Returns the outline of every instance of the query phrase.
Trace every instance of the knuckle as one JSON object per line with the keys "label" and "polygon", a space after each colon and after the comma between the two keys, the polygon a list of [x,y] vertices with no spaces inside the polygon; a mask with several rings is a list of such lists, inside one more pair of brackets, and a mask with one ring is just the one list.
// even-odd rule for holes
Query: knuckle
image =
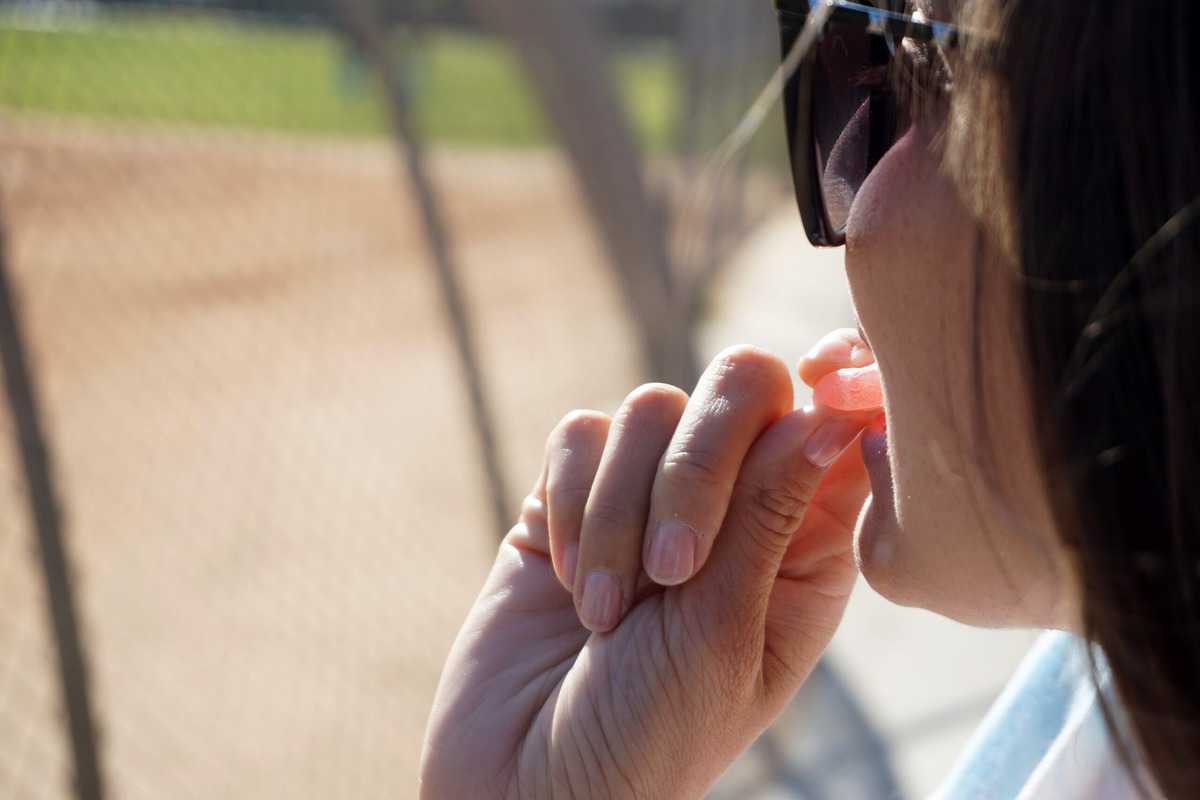
{"label": "knuckle", "polygon": [[698,487],[702,489],[716,488],[724,484],[718,454],[693,447],[673,450],[665,456],[661,468],[661,475],[674,488],[685,489],[689,487]]}
{"label": "knuckle", "polygon": [[584,486],[551,481],[547,488],[547,494],[550,506],[557,510],[574,509],[582,509],[586,504],[592,489],[590,485]]}
{"label": "knuckle", "polygon": [[638,519],[632,507],[628,505],[605,500],[598,500],[594,497],[587,502],[584,525],[588,528],[620,529],[644,526],[644,520]]}
{"label": "knuckle", "polygon": [[801,524],[812,493],[812,486],[801,480],[791,480],[785,483],[768,485],[743,485],[740,490],[745,500],[744,504],[751,529],[774,539],[791,537]]}
{"label": "knuckle", "polygon": [[791,498],[769,490],[764,490],[756,494],[749,504],[748,512],[753,529],[772,538],[789,538],[799,526],[801,521],[802,509],[791,504]]}

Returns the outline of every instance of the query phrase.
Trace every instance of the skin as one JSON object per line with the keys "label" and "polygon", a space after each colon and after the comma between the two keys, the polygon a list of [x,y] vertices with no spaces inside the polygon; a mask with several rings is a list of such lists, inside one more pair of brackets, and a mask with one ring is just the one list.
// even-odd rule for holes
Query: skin
{"label": "skin", "polygon": [[[672,386],[648,385],[633,391],[613,417],[589,410],[569,413],[548,437],[544,466],[450,654],[432,711],[422,759],[421,786],[424,797],[700,797],[741,751],[776,717],[811,671],[837,628],[860,566],[871,586],[898,603],[919,606],[977,625],[1075,627],[1078,593],[1068,557],[1058,543],[1041,485],[1022,374],[1016,297],[1010,273],[993,254],[939,166],[933,136],[914,127],[890,150],[863,184],[850,211],[845,262],[865,342],[852,331],[836,332],[799,365],[800,376],[811,385],[834,371],[879,362],[887,420],[887,435],[863,436],[864,447],[850,444],[866,425],[876,429],[877,410],[844,413],[827,407],[794,411],[786,366],[755,348],[735,348],[718,356],[690,396]],[[687,545],[662,558],[654,534],[670,521]]]}
{"label": "skin", "polygon": [[[887,409],[889,470],[873,475],[873,495],[859,527],[855,550],[864,575],[874,589],[895,602],[925,608],[974,625],[1076,628],[1076,592],[1069,560],[1057,538],[1042,485],[1021,366],[1017,298],[1010,272],[994,255],[939,166],[929,135],[914,127],[892,148],[863,184],[847,225],[846,266],[858,319],[880,367]],[[971,301],[975,280],[981,281],[978,318]],[[977,365],[970,342],[978,334],[982,357]]]}
{"label": "skin", "polygon": [[[572,412],[548,437],[544,469],[501,548],[491,574],[454,645],[435,699],[422,759],[422,795],[428,797],[698,797],[779,713],[810,672],[836,629],[856,577],[851,537],[868,488],[862,460],[852,442],[875,412],[848,414],[827,409],[793,410],[787,366],[764,351],[741,346],[717,356],[691,397],[672,387],[651,384],[633,391],[614,417],[590,411]],[[685,518],[701,532],[704,556],[689,579],[667,587],[653,583],[638,570],[643,538],[629,531],[655,530],[657,519]],[[580,614],[580,587],[593,570],[616,573],[632,563],[634,594],[621,600],[625,613],[619,624]],[[582,535],[575,577],[558,574],[551,556]],[[613,510],[619,492],[636,514]],[[825,360],[831,370],[851,364]]]}

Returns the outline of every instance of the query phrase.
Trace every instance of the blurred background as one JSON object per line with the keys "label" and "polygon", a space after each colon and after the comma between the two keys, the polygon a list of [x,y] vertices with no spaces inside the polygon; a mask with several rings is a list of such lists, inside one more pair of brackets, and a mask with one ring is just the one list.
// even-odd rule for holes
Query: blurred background
{"label": "blurred background", "polygon": [[[853,322],[837,252],[810,250],[795,211],[777,110],[737,149],[722,148],[779,61],[771,0],[188,0],[124,3],[31,0],[0,3],[0,337],[6,381],[0,435],[0,798],[413,797],[423,729],[444,656],[539,465],[545,435],[573,407],[613,411],[628,391],[651,378],[689,386],[710,356],[734,342],[758,343],[794,363],[822,333]],[[922,612],[891,607],[860,584],[828,659],[784,716],[726,775],[713,797],[918,798],[934,790],[1032,638],[1032,633],[974,631]]]}

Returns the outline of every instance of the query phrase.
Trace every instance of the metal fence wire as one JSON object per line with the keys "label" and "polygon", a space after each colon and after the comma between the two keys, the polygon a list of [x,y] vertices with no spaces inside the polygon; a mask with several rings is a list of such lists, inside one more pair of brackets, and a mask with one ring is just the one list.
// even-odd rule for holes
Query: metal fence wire
{"label": "metal fence wire", "polygon": [[[495,536],[460,374],[414,201],[370,75],[337,27],[281,17],[208,11],[197,5],[146,12],[80,3],[0,4],[0,211],[3,251],[56,493],[94,716],[95,744],[107,796],[127,798],[394,797],[412,795],[426,714],[446,650],[489,565]],[[500,466],[518,491],[536,475],[541,440],[563,412],[580,405],[614,405],[643,375],[634,336],[568,162],[549,147],[498,151],[462,142],[426,157],[452,236],[498,431]],[[30,497],[30,473],[11,394],[0,415],[0,688],[0,798],[61,798],[78,794],[56,633]],[[834,713],[846,723],[841,767],[779,760],[790,734],[766,740],[734,777],[738,797],[790,787],[798,796],[873,797],[890,773],[864,718]],[[739,183],[739,227],[786,196],[778,183]],[[648,179],[669,210],[683,172],[659,164]],[[808,708],[854,708],[840,687],[801,695]],[[727,98],[709,103],[709,116],[732,109]]]}

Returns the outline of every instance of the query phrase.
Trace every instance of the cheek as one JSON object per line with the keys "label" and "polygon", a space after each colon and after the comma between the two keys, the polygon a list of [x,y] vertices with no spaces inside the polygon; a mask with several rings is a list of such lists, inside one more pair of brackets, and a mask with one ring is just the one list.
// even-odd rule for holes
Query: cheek
{"label": "cheek", "polygon": [[972,292],[976,265],[976,226],[929,152],[929,145],[917,131],[910,131],[884,158],[863,185],[847,224],[846,266],[856,311],[878,359],[885,389],[893,496],[867,518],[859,537],[864,574],[876,589],[897,602],[921,606],[977,625],[1010,621],[1004,609],[1020,607],[1024,592],[1008,580],[1015,568],[1024,569],[1025,553],[999,554],[1017,545],[993,521],[1006,517],[979,466],[978,394],[975,381],[976,364],[972,344],[977,331]]}
{"label": "cheek", "polygon": [[890,395],[904,399],[904,411],[919,401],[925,416],[947,417],[957,399],[949,396],[963,382],[950,378],[963,372],[968,347],[970,286],[974,235],[974,223],[956,199],[955,191],[928,153],[928,142],[914,129],[901,138],[863,184],[847,224],[846,266],[856,311],[884,372]]}

